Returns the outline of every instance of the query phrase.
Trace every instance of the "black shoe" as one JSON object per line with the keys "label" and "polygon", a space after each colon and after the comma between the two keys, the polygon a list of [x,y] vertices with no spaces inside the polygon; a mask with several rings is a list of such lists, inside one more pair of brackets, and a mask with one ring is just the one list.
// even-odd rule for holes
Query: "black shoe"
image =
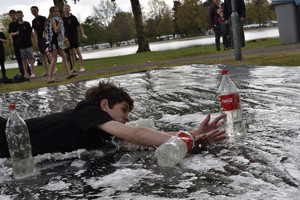
{"label": "black shoe", "polygon": [[218,48],[217,51],[220,51],[220,48]]}

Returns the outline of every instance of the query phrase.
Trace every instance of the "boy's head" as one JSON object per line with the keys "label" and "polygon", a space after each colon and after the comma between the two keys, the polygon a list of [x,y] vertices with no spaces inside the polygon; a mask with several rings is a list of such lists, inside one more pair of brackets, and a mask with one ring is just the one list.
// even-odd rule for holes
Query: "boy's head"
{"label": "boy's head", "polygon": [[9,13],[9,17],[10,15],[11,19],[15,20],[16,18],[16,11],[14,10],[10,10]]}
{"label": "boy's head", "polygon": [[63,8],[63,12],[69,14],[69,13],[71,10],[69,5],[64,5]]}
{"label": "boy's head", "polygon": [[100,81],[98,86],[93,87],[87,90],[85,94],[85,100],[93,103],[97,105],[101,105],[100,104],[103,99],[107,99],[109,108],[111,109],[118,103],[126,102],[129,106],[129,111],[133,110],[134,104],[133,106],[134,101],[129,95],[125,89],[119,86],[117,86],[112,82],[107,81],[109,82]]}
{"label": "boy's head", "polygon": [[31,9],[32,16],[33,14],[36,18],[38,15],[39,10],[37,6],[32,6]]}
{"label": "boy's head", "polygon": [[22,11],[21,10],[17,10],[19,11],[16,11],[17,18],[20,20],[22,20],[24,16]]}

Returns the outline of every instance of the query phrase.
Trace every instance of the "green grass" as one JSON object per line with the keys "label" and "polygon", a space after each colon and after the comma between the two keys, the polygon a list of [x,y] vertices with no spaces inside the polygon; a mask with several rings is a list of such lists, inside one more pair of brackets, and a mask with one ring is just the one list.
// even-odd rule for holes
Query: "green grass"
{"label": "green grass", "polygon": [[[103,68],[114,68],[117,66],[136,64],[157,61],[170,60],[185,57],[189,57],[216,53],[215,45],[207,45],[203,46],[199,46],[173,50],[149,52],[146,52],[123,56],[95,59],[91,59],[83,60],[87,70]],[[198,62],[209,64],[229,64],[238,65],[243,64],[267,66],[270,65],[277,65],[292,66],[299,65],[300,59],[299,53],[293,53],[271,54],[271,51],[269,55],[252,56],[248,57],[244,56],[242,61],[235,61],[234,57],[231,57],[222,59],[202,60]],[[69,80],[67,79],[60,79],[60,82],[54,84],[63,84],[86,79],[114,76],[120,74],[134,72],[141,70],[149,70],[157,67],[168,66],[166,65],[162,65],[160,66],[140,68],[138,69],[134,68],[124,71],[119,71],[115,70],[114,72],[88,75],[87,76],[81,75]],[[34,81],[15,84],[0,84],[0,93],[43,87],[48,85],[45,80],[39,81]],[[249,49],[269,46],[280,45],[280,38],[271,38],[266,40],[258,40],[255,42],[247,42],[245,49]],[[12,77],[19,72],[17,68],[15,69],[7,69],[7,76]],[[43,73],[43,66],[35,66],[35,72],[37,76]],[[57,66],[58,69],[57,74],[61,73],[65,73],[60,62]],[[190,64],[187,62],[183,63],[177,63],[172,65]],[[197,61],[193,61],[189,63],[197,63]],[[80,65],[77,61],[77,67]]]}

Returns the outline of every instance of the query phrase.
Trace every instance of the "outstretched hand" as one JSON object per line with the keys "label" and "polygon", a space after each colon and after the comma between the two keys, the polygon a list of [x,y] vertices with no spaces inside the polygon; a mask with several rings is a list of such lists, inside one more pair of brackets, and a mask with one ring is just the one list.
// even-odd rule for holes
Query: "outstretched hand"
{"label": "outstretched hand", "polygon": [[227,114],[223,114],[217,117],[211,122],[210,121],[210,120],[211,117],[209,113],[206,118],[202,121],[198,129],[194,131],[191,131],[195,138],[195,149],[196,151],[198,147],[199,148],[200,143],[202,148],[211,143],[215,141],[221,140],[226,138],[225,134],[224,136],[225,131],[223,130],[219,130],[219,127],[224,124],[224,120],[220,121],[222,119],[227,116],[225,115]]}

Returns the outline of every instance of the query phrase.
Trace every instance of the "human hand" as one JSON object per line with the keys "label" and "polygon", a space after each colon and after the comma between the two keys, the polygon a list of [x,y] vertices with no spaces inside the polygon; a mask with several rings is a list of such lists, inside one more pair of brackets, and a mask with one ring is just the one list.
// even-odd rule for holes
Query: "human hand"
{"label": "human hand", "polygon": [[226,22],[224,23],[229,24],[229,21],[227,20],[224,21]]}
{"label": "human hand", "polygon": [[226,137],[224,133],[225,133],[225,130],[222,130],[217,129],[210,131],[210,132],[195,136],[194,135],[195,141],[195,145],[193,150],[191,150],[195,153],[204,148],[211,143],[216,141],[225,139]]}
{"label": "human hand", "polygon": [[225,132],[226,131],[222,130],[217,129],[224,124],[224,121],[219,121],[226,117],[226,114],[219,115],[219,116],[215,118],[211,123],[210,120],[211,116],[209,113],[206,118],[201,122],[199,128],[196,130],[189,132],[192,134],[193,134],[195,142],[195,146],[198,147],[200,143],[202,148],[203,147],[211,143],[212,142],[223,139],[227,138],[225,137],[227,136],[223,135]]}
{"label": "human hand", "polygon": [[243,17],[241,17],[240,20],[242,22],[246,19]]}
{"label": "human hand", "polygon": [[206,118],[201,122],[199,128],[197,130],[193,131],[192,132],[197,135],[198,135],[210,132],[211,131],[217,129],[224,124],[224,121],[219,121],[227,116],[224,114],[220,115],[214,119],[210,124],[211,115],[209,113]]}
{"label": "human hand", "polygon": [[88,39],[88,37],[84,34],[82,36],[84,39]]}

